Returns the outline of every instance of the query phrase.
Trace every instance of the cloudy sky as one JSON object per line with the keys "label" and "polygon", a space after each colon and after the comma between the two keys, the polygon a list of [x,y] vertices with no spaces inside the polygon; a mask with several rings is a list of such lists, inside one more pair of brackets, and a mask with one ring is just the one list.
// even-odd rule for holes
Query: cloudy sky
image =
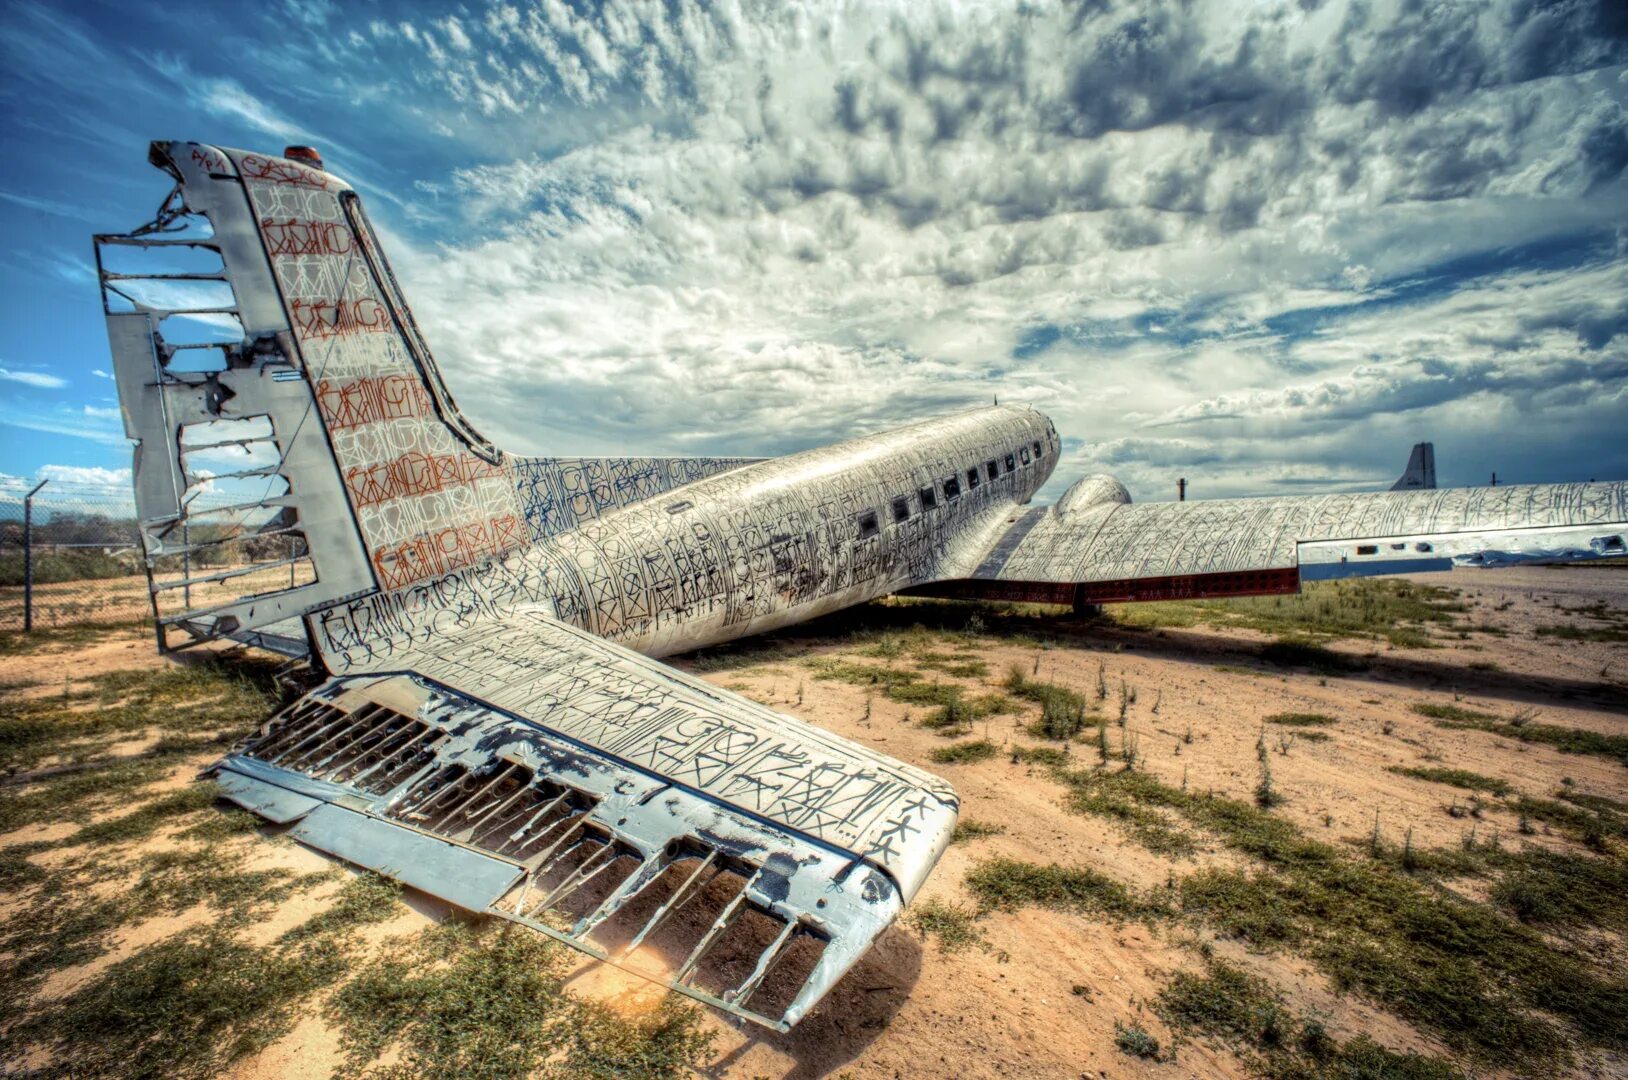
{"label": "cloudy sky", "polygon": [[263,150],[309,141],[363,193],[460,405],[497,441],[522,453],[781,453],[993,399],[1031,403],[1052,415],[1069,448],[1049,493],[1087,471],[1114,472],[1140,500],[1170,498],[1180,474],[1200,497],[1386,486],[1416,440],[1434,440],[1442,483],[1628,478],[1628,8],[1608,0],[1090,2],[1075,4],[549,2],[421,6],[291,0],[248,6],[172,1],[2,5],[0,95],[7,123],[0,195],[8,243],[0,258],[0,473],[99,476],[125,467],[88,236],[145,222],[168,185],[144,160],[147,139],[174,137]]}

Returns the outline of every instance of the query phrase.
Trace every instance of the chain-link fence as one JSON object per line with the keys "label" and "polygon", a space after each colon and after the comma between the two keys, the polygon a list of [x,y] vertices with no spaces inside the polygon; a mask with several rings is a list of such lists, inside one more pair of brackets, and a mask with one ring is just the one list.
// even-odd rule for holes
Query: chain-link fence
{"label": "chain-link fence", "polygon": [[[148,578],[143,564],[133,496],[130,488],[47,479],[44,483],[0,477],[0,632],[91,623],[135,622],[153,615]],[[194,527],[173,546],[188,548],[186,555],[164,556],[155,571],[165,612],[221,602],[236,594],[288,586],[290,571],[279,569],[276,581],[246,580],[233,574],[234,569],[278,553],[292,542],[281,536],[262,536],[236,514],[224,516],[215,524]],[[205,492],[189,504],[193,513],[207,515],[211,506],[232,504],[229,496]]]}
{"label": "chain-link fence", "polygon": [[146,575],[142,565],[132,492],[128,489],[47,479],[44,483],[7,478],[0,481],[0,630],[52,627],[91,622],[135,621],[151,611]]}

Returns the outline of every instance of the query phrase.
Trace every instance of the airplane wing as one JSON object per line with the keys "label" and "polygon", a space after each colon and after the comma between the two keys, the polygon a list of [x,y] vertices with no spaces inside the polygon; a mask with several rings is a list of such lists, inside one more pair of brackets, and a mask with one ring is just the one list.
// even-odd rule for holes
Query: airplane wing
{"label": "airplane wing", "polygon": [[357,673],[332,680],[283,711],[214,768],[226,796],[266,818],[293,825],[294,838],[471,910],[515,921],[737,1015],[786,1031],[843,976],[914,895],[950,840],[959,803],[947,782],[527,608],[370,662]]}
{"label": "airplane wing", "polygon": [[1302,580],[1443,570],[1462,565],[1490,565],[1623,556],[1628,535],[1628,482],[1530,485],[1160,503],[1132,505],[1123,487],[1109,477],[1091,477],[1075,485],[1056,506],[1017,510],[971,575],[909,589],[913,594],[1080,604],[1296,592]]}

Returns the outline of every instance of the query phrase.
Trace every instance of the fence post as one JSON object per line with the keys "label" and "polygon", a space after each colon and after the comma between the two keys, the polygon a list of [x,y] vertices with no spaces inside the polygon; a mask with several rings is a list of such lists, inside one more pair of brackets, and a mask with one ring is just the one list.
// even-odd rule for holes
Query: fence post
{"label": "fence post", "polygon": [[33,579],[32,554],[32,499],[49,481],[41,480],[24,498],[24,547],[25,581],[24,604],[24,632],[29,633],[32,629],[32,601]]}

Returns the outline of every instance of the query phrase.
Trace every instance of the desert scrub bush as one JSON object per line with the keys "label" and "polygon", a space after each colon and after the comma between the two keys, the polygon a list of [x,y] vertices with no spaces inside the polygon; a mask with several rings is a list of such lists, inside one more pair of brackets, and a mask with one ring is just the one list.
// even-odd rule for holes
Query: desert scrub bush
{"label": "desert scrub bush", "polygon": [[940,764],[969,764],[989,760],[999,753],[999,746],[986,739],[979,739],[936,748],[930,755],[933,762]]}
{"label": "desert scrub bush", "polygon": [[1589,641],[1613,643],[1628,643],[1628,624],[1620,624],[1600,627],[1571,624],[1545,624],[1536,627],[1535,634],[1539,637],[1570,641]]}
{"label": "desert scrub bush", "polygon": [[1416,779],[1443,784],[1473,791],[1482,791],[1501,796],[1510,794],[1514,790],[1508,782],[1500,778],[1486,776],[1469,770],[1453,768],[1421,766],[1389,766],[1387,772]]}
{"label": "desert scrub bush", "polygon": [[930,694],[920,695],[918,703],[939,702],[937,706],[920,719],[921,726],[949,736],[964,733],[973,723],[1008,710],[1010,702],[999,694],[966,695],[959,686],[932,684]]}
{"label": "desert scrub bush", "polygon": [[1455,615],[1468,611],[1455,590],[1391,579],[1358,579],[1308,583],[1300,594],[1172,603],[1152,603],[1116,606],[1111,615],[1119,624],[1134,628],[1189,627],[1200,621],[1213,625],[1242,627],[1270,634],[1309,638],[1369,637],[1384,638],[1400,646],[1414,646],[1427,641],[1426,627],[1452,622]]}
{"label": "desert scrub bush", "polygon": [[1027,747],[1014,744],[1011,749],[1011,759],[1014,764],[1035,764],[1053,767],[1066,766],[1072,758],[1065,744],[1063,748],[1049,747]]}
{"label": "desert scrub bush", "polygon": [[1067,868],[1055,863],[1044,866],[1012,859],[998,858],[979,863],[967,876],[966,884],[981,908],[1013,910],[1026,906],[1038,906],[1079,913],[1099,914],[1119,918],[1141,917],[1162,910],[1157,903],[1140,899],[1124,884],[1088,868]]}
{"label": "desert scrub bush", "polygon": [[1039,704],[1042,715],[1028,730],[1035,737],[1062,740],[1073,738],[1088,726],[1103,724],[1102,718],[1087,715],[1087,701],[1084,695],[1059,684],[1033,678],[1026,676],[1021,667],[1013,665],[1003,685],[1011,695]]}
{"label": "desert scrub bush", "polygon": [[363,926],[387,921],[404,910],[400,902],[402,889],[400,885],[375,873],[365,871],[347,881],[329,906],[286,932],[279,938],[279,942],[296,942],[318,937],[333,937],[346,936]]}
{"label": "desert scrub bush", "polygon": [[[1181,911],[1266,948],[1286,947],[1312,960],[1339,988],[1358,992],[1460,1049],[1487,1059],[1534,1063],[1568,1053],[1568,1027],[1590,1044],[1608,1047],[1628,1046],[1628,979],[1563,942],[1551,941],[1491,906],[1462,899],[1435,887],[1429,873],[1409,874],[1392,860],[1356,857],[1304,836],[1298,828],[1247,802],[1172,789],[1146,773],[1114,773],[1095,778],[1079,770],[1060,774],[1076,791],[1107,782],[1124,799],[1176,813],[1236,851],[1261,861],[1259,871],[1208,871],[1188,878],[1177,887]],[[1428,872],[1436,853],[1415,852],[1415,862]]]}
{"label": "desert scrub bush", "polygon": [[187,932],[148,947],[102,971],[66,997],[24,1021],[7,1034],[13,1048],[46,1047],[55,1070],[75,1077],[195,1078],[212,1077],[238,1059],[265,1049],[293,1027],[298,1003],[339,975],[338,966],[315,955],[254,947],[217,928]]}
{"label": "desert scrub bush", "polygon": [[1283,803],[1285,798],[1277,789],[1274,784],[1268,760],[1263,756],[1260,760],[1260,778],[1254,790],[1254,796],[1256,804],[1263,809],[1269,809]]}
{"label": "desert scrub bush", "polygon": [[1493,714],[1449,704],[1415,703],[1410,707],[1415,713],[1434,720],[1437,726],[1450,729],[1478,730],[1523,742],[1548,745],[1563,753],[1596,756],[1616,760],[1628,766],[1628,735],[1608,734],[1557,725],[1537,723],[1530,712],[1506,718]]}
{"label": "desert scrub bush", "polygon": [[1115,1020],[1115,1045],[1122,1052],[1135,1057],[1147,1059],[1157,1059],[1160,1052],[1160,1045],[1157,1039],[1137,1024],[1125,1025]]}
{"label": "desert scrub bush", "polygon": [[934,898],[930,898],[912,905],[906,917],[908,924],[925,936],[936,939],[942,953],[953,953],[972,947],[987,948],[987,941],[975,921],[978,913],[969,907]]}
{"label": "desert scrub bush", "polygon": [[[601,1005],[574,998],[563,985],[570,966],[565,948],[547,939],[513,926],[451,922],[394,941],[331,995],[323,1014],[339,1029],[345,1075],[379,1078],[409,1076],[524,1078],[551,1062],[565,1075],[596,1077],[680,1077],[698,1066],[713,1038],[702,1030],[699,1009],[670,1000],[644,1020],[629,1020]],[[387,1052],[395,1059],[390,1066],[374,1064]]]}
{"label": "desert scrub bush", "polygon": [[1491,900],[1525,923],[1556,928],[1599,926],[1621,933],[1628,932],[1628,905],[1622,901],[1628,894],[1628,861],[1562,852],[1531,846],[1519,854],[1494,861],[1504,871],[1491,891]]}
{"label": "desert scrub bush", "polygon": [[1002,834],[1006,833],[1006,827],[998,824],[983,822],[972,819],[963,818],[958,820],[951,837],[951,843],[963,842]]}
{"label": "desert scrub bush", "polygon": [[1203,973],[1179,972],[1153,1001],[1154,1010],[1173,1028],[1216,1040],[1243,1052],[1254,1071],[1270,1080],[1359,1080],[1462,1080],[1463,1073],[1450,1062],[1417,1053],[1390,1051],[1363,1035],[1342,1044],[1331,1036],[1316,1018],[1304,1019],[1292,1012],[1272,985],[1228,962],[1211,958]]}
{"label": "desert scrub bush", "polygon": [[1134,842],[1155,853],[1180,857],[1190,856],[1196,852],[1197,845],[1192,836],[1174,825],[1164,812],[1148,805],[1133,794],[1143,786],[1124,777],[1140,775],[1132,772],[1081,772],[1067,775],[1070,788],[1066,804],[1072,811],[1104,818],[1112,822]]}
{"label": "desert scrub bush", "polygon": [[220,796],[219,787],[212,782],[200,782],[146,802],[130,813],[84,826],[69,838],[68,843],[74,845],[125,844],[145,839],[178,818],[212,807]]}
{"label": "desert scrub bush", "polygon": [[1320,727],[1333,725],[1337,722],[1335,718],[1326,714],[1311,712],[1282,712],[1264,716],[1264,722],[1279,725],[1301,727]]}

